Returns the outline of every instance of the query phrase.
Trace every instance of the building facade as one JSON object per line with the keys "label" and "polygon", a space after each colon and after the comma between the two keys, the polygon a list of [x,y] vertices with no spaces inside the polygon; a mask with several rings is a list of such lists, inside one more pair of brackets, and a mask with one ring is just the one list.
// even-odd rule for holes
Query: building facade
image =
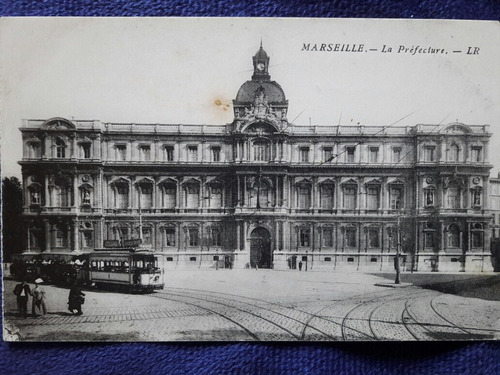
{"label": "building facade", "polygon": [[64,258],[103,247],[107,241],[140,238],[144,245],[164,254],[165,268],[202,267],[247,267],[295,269],[300,261],[306,270],[326,269],[381,270],[394,268],[394,256],[399,249],[403,268],[416,271],[487,271],[492,269],[490,245],[491,215],[489,204],[489,173],[488,144],[490,136],[488,125],[467,125],[455,123],[446,126],[420,124],[413,126],[297,126],[287,120],[288,103],[283,90],[269,75],[269,57],[261,47],[253,58],[253,75],[239,90],[233,103],[234,122],[224,125],[188,125],[102,123],[98,121],[77,121],[60,118],[44,120],[25,120],[22,127],[23,149],[22,169],[24,193],[25,255],[39,254],[48,258]]}

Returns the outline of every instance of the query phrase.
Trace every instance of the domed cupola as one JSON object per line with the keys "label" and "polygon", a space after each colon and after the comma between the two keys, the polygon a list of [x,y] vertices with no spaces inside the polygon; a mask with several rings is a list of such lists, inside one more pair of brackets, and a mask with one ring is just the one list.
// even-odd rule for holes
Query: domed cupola
{"label": "domed cupola", "polygon": [[235,131],[243,131],[248,124],[260,121],[272,124],[278,131],[286,127],[286,119],[288,104],[283,90],[277,82],[272,81],[268,71],[270,58],[263,48],[261,43],[260,48],[252,58],[254,70],[251,80],[247,81],[241,86],[233,103],[235,118]]}

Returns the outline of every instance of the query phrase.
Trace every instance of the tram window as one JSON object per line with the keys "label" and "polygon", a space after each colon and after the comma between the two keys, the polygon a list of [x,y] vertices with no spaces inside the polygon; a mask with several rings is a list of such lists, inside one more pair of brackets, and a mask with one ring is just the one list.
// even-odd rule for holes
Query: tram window
{"label": "tram window", "polygon": [[457,262],[460,260],[457,258],[451,258],[451,262]]}
{"label": "tram window", "polygon": [[189,257],[190,261],[196,261],[196,257],[190,257],[190,259]]}
{"label": "tram window", "polygon": [[325,257],[324,260],[326,262],[330,262],[331,261],[331,257]]}
{"label": "tram window", "polygon": [[350,262],[354,262],[354,258],[352,257],[350,257],[346,259],[348,260],[346,261]]}
{"label": "tram window", "polygon": [[308,260],[307,256],[302,256],[302,261],[307,261]]}
{"label": "tram window", "polygon": [[173,261],[173,257],[168,257],[165,259],[169,262],[172,262]]}
{"label": "tram window", "polygon": [[372,262],[376,262],[379,260],[375,257],[373,257],[369,260]]}
{"label": "tram window", "polygon": [[219,259],[219,256],[213,256],[213,260],[216,261],[220,260]]}

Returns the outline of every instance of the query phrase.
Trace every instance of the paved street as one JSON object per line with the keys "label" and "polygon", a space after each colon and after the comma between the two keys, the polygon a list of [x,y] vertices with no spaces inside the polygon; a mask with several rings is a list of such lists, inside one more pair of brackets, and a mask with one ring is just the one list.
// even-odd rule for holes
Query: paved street
{"label": "paved street", "polygon": [[[17,315],[13,280],[4,280],[4,340],[48,341],[107,341],[240,340],[304,340],[308,341],[327,340],[333,341],[346,340],[457,340],[500,338],[500,301],[457,296],[411,285],[398,288],[376,285],[393,282],[378,275],[355,273],[303,272],[260,270],[207,270],[203,271],[172,271],[167,274],[165,290],[146,295],[136,295],[87,290],[83,316],[72,316],[67,309],[68,289],[46,285],[48,314],[44,316],[23,318]],[[492,276],[462,275],[456,276],[473,280]],[[440,275],[429,274],[429,279]],[[426,277],[419,273],[420,280]]]}

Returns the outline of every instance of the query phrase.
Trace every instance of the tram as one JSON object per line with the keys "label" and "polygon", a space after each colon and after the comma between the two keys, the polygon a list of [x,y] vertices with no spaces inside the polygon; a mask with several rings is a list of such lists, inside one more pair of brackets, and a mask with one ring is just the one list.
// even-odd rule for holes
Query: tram
{"label": "tram", "polygon": [[[164,274],[158,263],[158,256],[153,251],[136,247],[108,247],[100,249],[95,249],[91,252],[71,256],[51,253],[45,258],[42,254],[31,260],[16,259],[10,270],[12,276],[32,282],[37,278],[41,278],[47,283],[53,283],[57,285],[71,285],[76,282],[86,285],[92,285],[98,288],[116,290],[121,290],[129,292],[150,292],[164,288]],[[58,259],[48,259],[49,255],[52,258]]]}
{"label": "tram", "polygon": [[133,292],[151,292],[158,289],[163,289],[164,285],[164,277],[163,272],[158,266],[158,259],[153,252],[144,250],[137,251],[133,248],[105,248],[101,249],[95,249],[92,253],[88,254],[89,260],[88,270],[82,272],[89,272],[88,276],[83,274],[83,279],[88,278],[88,282],[99,288],[124,289]]}

